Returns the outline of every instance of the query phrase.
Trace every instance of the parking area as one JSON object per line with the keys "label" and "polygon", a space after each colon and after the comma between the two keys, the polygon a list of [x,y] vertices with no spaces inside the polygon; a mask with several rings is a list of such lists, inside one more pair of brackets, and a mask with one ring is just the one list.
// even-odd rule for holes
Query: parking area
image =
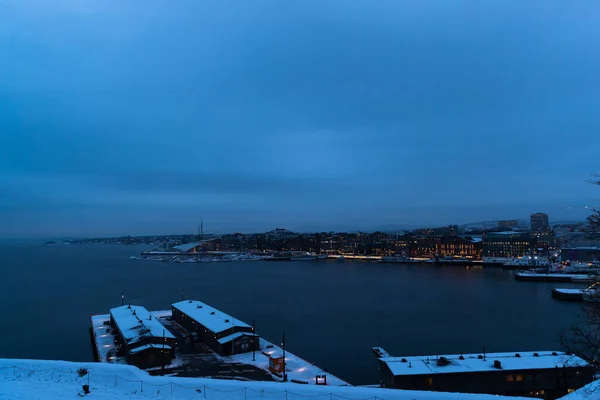
{"label": "parking area", "polygon": [[245,364],[228,362],[202,343],[194,343],[190,334],[183,328],[169,317],[160,318],[160,322],[176,336],[176,346],[175,353],[177,361],[175,366],[162,370],[149,371],[151,374],[158,375],[162,373],[183,377],[209,377],[225,379],[254,380],[252,381],[272,381],[273,379],[271,375],[265,371],[254,366]]}

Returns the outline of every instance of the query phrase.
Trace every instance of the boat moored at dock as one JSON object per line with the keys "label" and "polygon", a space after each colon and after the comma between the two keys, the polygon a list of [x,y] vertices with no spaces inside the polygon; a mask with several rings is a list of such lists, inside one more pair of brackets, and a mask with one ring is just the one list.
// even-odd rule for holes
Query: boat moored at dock
{"label": "boat moored at dock", "polygon": [[600,283],[597,282],[588,288],[583,290],[582,291],[582,297],[583,301],[587,302],[600,303]]}
{"label": "boat moored at dock", "polygon": [[386,350],[381,347],[372,347],[372,350],[376,357],[379,358],[391,357],[391,356]]}
{"label": "boat moored at dock", "polygon": [[552,288],[552,298],[559,300],[572,301],[583,301],[582,292],[583,289],[556,288],[555,288]]}
{"label": "boat moored at dock", "polygon": [[571,282],[575,279],[588,279],[590,276],[583,274],[576,274],[554,273],[539,273],[528,271],[524,271],[520,272],[516,272],[514,276],[515,280],[520,281],[530,281],[553,282]]}
{"label": "boat moored at dock", "polygon": [[513,258],[508,260],[503,266],[503,268],[510,269],[537,268],[550,268],[550,262],[548,258],[535,256],[525,256],[523,257]]}
{"label": "boat moored at dock", "polygon": [[483,257],[480,263],[484,266],[494,266],[501,267],[505,264],[510,261],[510,258],[504,257]]}
{"label": "boat moored at dock", "polygon": [[585,289],[577,289],[555,288],[552,289],[552,297],[559,300],[574,301],[579,301],[592,302],[596,303],[600,302],[600,282],[598,282]]}
{"label": "boat moored at dock", "polygon": [[422,263],[423,261],[421,260],[408,257],[404,256],[384,256],[377,262],[384,263]]}
{"label": "boat moored at dock", "polygon": [[318,259],[318,255],[309,253],[310,252],[293,252],[290,257],[291,262],[292,261],[313,261]]}
{"label": "boat moored at dock", "polygon": [[265,261],[290,261],[291,259],[291,253],[274,253],[274,254],[267,256],[266,256],[262,259]]}

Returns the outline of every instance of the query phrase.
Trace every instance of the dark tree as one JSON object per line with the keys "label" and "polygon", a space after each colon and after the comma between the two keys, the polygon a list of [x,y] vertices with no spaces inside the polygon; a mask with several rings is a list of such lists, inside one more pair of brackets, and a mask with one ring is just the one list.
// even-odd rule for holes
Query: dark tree
{"label": "dark tree", "polygon": [[[560,337],[562,346],[569,352],[577,355],[595,366],[598,372],[600,368],[600,302],[585,303],[579,314],[579,322],[571,326],[569,330],[561,333]],[[588,226],[595,228],[600,228],[600,209],[596,208],[592,208],[592,214],[587,217]],[[595,174],[589,183],[600,186],[600,174]],[[600,392],[600,384],[591,386],[590,392]]]}
{"label": "dark tree", "polygon": [[[591,208],[592,214],[587,217],[587,221],[590,226],[597,229],[600,228],[600,209],[595,207]],[[587,181],[590,183],[596,185],[600,185],[600,174],[594,174],[590,180]]]}

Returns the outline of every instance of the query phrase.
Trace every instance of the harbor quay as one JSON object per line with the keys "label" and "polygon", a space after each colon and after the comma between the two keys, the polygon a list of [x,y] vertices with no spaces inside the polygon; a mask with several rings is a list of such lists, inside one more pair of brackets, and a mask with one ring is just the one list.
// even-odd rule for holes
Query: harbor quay
{"label": "harbor quay", "polygon": [[[126,304],[110,309],[108,314],[92,315],[90,331],[95,361],[114,364],[130,364],[146,371],[152,375],[165,375],[194,378],[203,377],[232,380],[289,382],[298,384],[328,386],[352,386],[348,382],[288,351],[285,346],[285,334],[280,344],[276,344],[259,336],[255,331],[254,323],[249,324],[198,300],[184,299],[171,305],[171,310],[149,311],[142,306]],[[594,367],[584,360],[570,353],[555,351],[492,353],[466,354],[394,357],[381,347],[371,349],[376,356],[380,375],[378,387],[390,389],[442,392],[472,393],[557,399],[590,383],[594,378]]]}
{"label": "harbor quay", "polygon": [[148,311],[141,306],[127,304],[111,309],[108,314],[91,315],[90,333],[95,361],[106,363],[131,364],[155,375],[171,374],[176,376],[268,381],[288,381],[293,383],[338,386],[349,386],[349,383],[288,351],[285,347],[285,336],[279,345],[262,338],[254,332],[254,327],[198,300],[183,300],[172,304],[170,310]]}

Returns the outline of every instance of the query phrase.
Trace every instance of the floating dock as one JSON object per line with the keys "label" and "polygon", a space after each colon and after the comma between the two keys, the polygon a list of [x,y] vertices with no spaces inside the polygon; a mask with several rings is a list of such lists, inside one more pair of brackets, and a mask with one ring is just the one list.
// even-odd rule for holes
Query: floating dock
{"label": "floating dock", "polygon": [[373,347],[372,350],[376,357],[379,358],[391,357],[391,356],[386,350],[381,347]]}
{"label": "floating dock", "polygon": [[546,273],[524,272],[517,272],[514,276],[515,280],[520,281],[528,281],[551,282],[566,282],[581,281],[591,278],[586,274],[575,274],[553,273]]}

